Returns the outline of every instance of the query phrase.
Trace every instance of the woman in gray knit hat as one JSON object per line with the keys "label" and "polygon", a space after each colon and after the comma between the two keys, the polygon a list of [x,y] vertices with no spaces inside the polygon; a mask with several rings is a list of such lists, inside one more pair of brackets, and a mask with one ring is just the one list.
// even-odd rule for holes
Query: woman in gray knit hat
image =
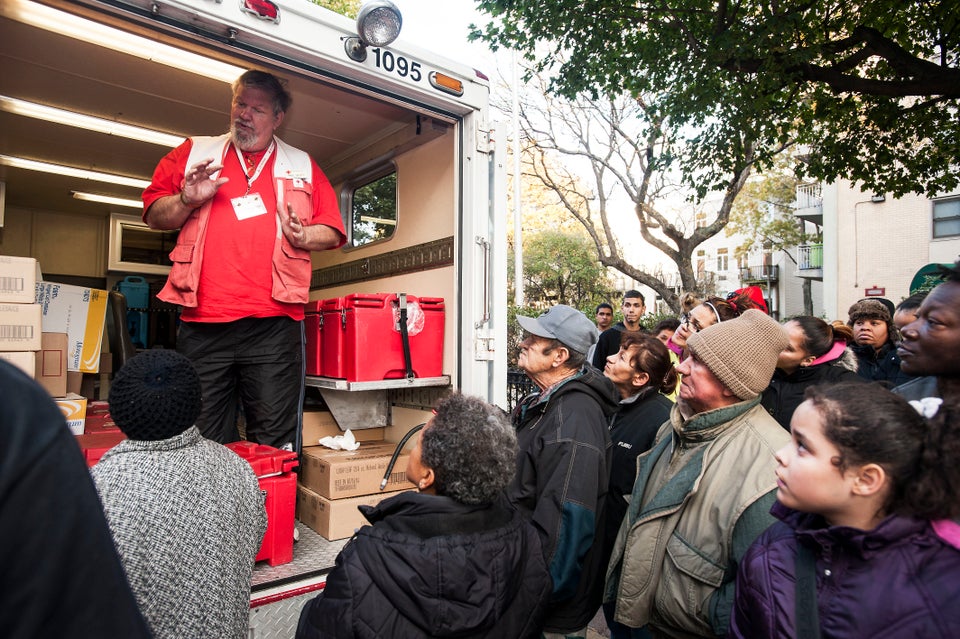
{"label": "woman in gray knit hat", "polygon": [[107,452],[91,470],[115,544],[137,602],[156,639],[243,639],[248,637],[250,582],[254,561],[266,528],[266,512],[257,479],[248,463],[221,444],[203,438],[195,425],[202,404],[200,381],[189,359],[173,350],[157,349],[143,352],[127,362],[115,377],[109,395],[111,417],[128,438]]}

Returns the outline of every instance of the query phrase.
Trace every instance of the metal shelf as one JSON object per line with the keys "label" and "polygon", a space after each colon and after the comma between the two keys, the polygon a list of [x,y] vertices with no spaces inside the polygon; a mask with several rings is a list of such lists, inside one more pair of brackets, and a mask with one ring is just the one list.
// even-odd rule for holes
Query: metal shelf
{"label": "metal shelf", "polygon": [[451,383],[449,374],[437,377],[423,378],[407,378],[352,382],[343,379],[312,376],[305,376],[305,385],[319,388],[328,408],[341,428],[368,428],[389,426],[390,420],[390,401],[391,391],[432,387],[449,387]]}
{"label": "metal shelf", "polygon": [[346,391],[365,391],[412,388],[434,386],[449,386],[451,382],[450,376],[444,375],[439,377],[423,378],[406,378],[351,382],[344,379],[312,376],[305,376],[305,385],[322,389]]}

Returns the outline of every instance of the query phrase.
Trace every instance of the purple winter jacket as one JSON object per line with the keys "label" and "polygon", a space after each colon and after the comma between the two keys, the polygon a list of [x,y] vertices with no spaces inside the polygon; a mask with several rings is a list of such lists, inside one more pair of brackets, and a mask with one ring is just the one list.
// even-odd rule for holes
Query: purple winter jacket
{"label": "purple winter jacket", "polygon": [[817,559],[817,596],[822,639],[875,638],[879,639],[960,638],[960,551],[938,538],[927,521],[897,516],[886,517],[872,532],[845,527],[827,527],[822,517],[790,510],[776,501],[770,512],[780,520],[761,535],[750,548],[741,563],[736,585],[736,596],[729,636],[747,639],[795,637],[795,559],[798,540],[814,548]]}

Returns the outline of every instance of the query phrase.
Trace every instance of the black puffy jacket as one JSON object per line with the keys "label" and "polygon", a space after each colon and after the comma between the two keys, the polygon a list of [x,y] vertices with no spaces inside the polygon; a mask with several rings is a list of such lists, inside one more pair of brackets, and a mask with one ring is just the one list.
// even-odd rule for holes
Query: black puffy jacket
{"label": "black puffy jacket", "polygon": [[870,381],[885,382],[890,389],[910,381],[913,377],[902,372],[900,368],[900,361],[896,347],[892,342],[888,341],[878,352],[870,344],[850,346],[858,359],[859,366],[858,375]]}
{"label": "black puffy jacket", "polygon": [[801,367],[789,375],[777,368],[769,386],[762,394],[762,406],[776,419],[779,424],[789,431],[791,418],[796,409],[804,400],[804,393],[808,387],[824,383],[830,383],[867,381],[857,374],[857,358],[849,347],[838,359],[808,367]]}
{"label": "black puffy jacket", "polygon": [[395,639],[439,637],[478,638],[516,638],[539,637],[545,606],[552,584],[543,559],[538,534],[531,524],[505,502],[482,506],[467,506],[447,497],[405,492],[371,507],[360,507],[373,526],[364,526],[343,549],[327,579],[325,590],[302,609],[296,639],[385,638]]}

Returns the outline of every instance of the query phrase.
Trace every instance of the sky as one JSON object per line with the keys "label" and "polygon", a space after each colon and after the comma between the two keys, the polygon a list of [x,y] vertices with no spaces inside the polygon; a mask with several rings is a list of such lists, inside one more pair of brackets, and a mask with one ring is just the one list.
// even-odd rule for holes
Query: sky
{"label": "sky", "polygon": [[480,70],[492,79],[496,73],[494,54],[482,43],[468,42],[467,37],[470,23],[481,24],[487,21],[487,16],[477,11],[474,0],[392,0],[401,12],[403,22],[399,39],[428,50],[433,51],[453,60]]}

